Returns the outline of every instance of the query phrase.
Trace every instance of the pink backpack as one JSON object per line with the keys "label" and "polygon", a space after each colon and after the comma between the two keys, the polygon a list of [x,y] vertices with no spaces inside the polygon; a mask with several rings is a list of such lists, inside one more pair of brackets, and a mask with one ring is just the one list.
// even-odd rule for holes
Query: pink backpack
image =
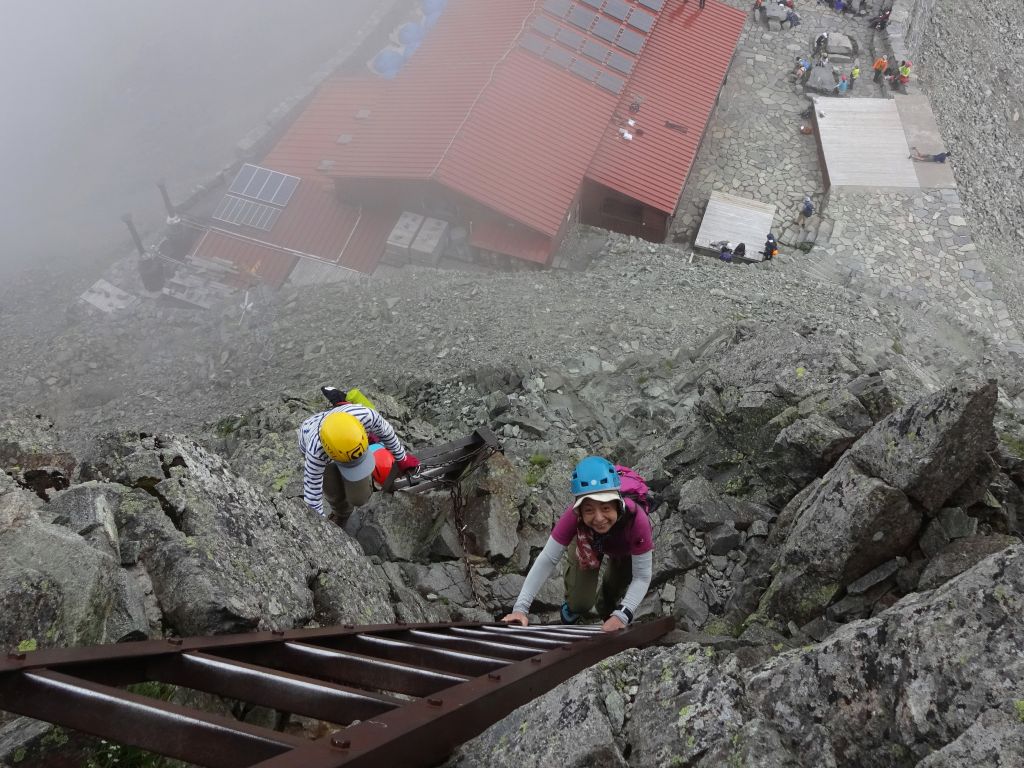
{"label": "pink backpack", "polygon": [[639,510],[648,515],[651,505],[650,491],[644,479],[633,470],[624,466],[616,465],[615,468],[620,478],[620,492],[624,501],[634,514]]}

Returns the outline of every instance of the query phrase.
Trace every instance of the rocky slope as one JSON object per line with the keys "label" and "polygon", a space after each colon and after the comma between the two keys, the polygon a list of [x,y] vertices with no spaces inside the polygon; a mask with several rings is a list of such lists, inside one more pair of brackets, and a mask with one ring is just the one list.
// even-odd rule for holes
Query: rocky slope
{"label": "rocky slope", "polygon": [[[1024,471],[1019,413],[995,382],[968,371],[936,388],[907,358],[887,348],[863,346],[835,327],[726,325],[703,342],[670,355],[602,350],[578,367],[486,366],[440,382],[411,380],[393,392],[367,389],[412,445],[442,441],[474,424],[489,424],[507,446],[464,485],[458,507],[446,492],[416,497],[378,495],[341,530],[303,508],[293,426],[319,403],[299,396],[251,406],[185,436],[121,431],[73,441],[45,419],[13,419],[0,426],[0,600],[0,635],[8,647],[35,647],[345,622],[487,620],[510,606],[562,503],[570,467],[587,452],[605,452],[641,470],[655,489],[655,581],[639,616],[674,615],[681,631],[666,649],[632,652],[585,673],[467,745],[455,759],[465,765],[559,760],[578,765],[851,765],[944,765],[958,755],[1015,754],[1021,670],[1018,663]],[[41,745],[43,736],[18,719],[1,731],[0,744]],[[555,576],[535,602],[536,618],[551,620],[562,595]],[[569,712],[560,728],[549,708]]]}
{"label": "rocky slope", "polygon": [[[742,266],[690,259],[690,250],[612,236],[587,271],[485,275],[411,270],[312,289],[234,298],[206,313],[172,309],[147,301],[116,319],[64,312],[94,276],[37,275],[0,287],[3,365],[0,373],[0,636],[7,647],[41,647],[342,622],[486,620],[508,609],[566,497],[566,477],[575,460],[597,451],[639,468],[655,489],[656,576],[640,615],[674,615],[680,630],[661,647],[629,652],[587,671],[498,724],[452,757],[455,765],[742,766],[1006,766],[1024,764],[1024,671],[1021,667],[1024,499],[1024,368],[948,318],[942,307],[888,303],[817,281],[812,254],[783,255],[774,265]],[[1022,17],[1010,0],[968,5],[941,0],[917,68],[944,132],[980,249],[1021,322],[1020,279],[1011,268],[1020,250],[1019,96],[1011,88]],[[437,443],[487,423],[506,447],[465,484],[457,510],[450,495],[376,497],[340,531],[304,510],[293,427],[320,406],[316,386],[326,383],[363,386],[412,446]],[[62,764],[82,764],[100,748],[20,719],[0,724],[0,765],[23,768],[56,747]],[[538,619],[551,621],[563,595],[556,575],[534,603]],[[119,285],[134,287],[128,262],[113,270]]]}

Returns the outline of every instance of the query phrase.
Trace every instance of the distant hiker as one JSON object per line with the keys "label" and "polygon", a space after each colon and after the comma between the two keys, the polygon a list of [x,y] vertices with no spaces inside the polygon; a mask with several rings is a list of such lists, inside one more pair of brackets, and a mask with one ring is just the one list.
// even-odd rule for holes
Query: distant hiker
{"label": "distant hiker", "polygon": [[755,16],[761,11],[763,10],[764,0],[754,0],[752,7],[752,11]]}
{"label": "distant hiker", "polygon": [[814,205],[809,195],[805,195],[805,196],[798,213],[794,221],[797,225],[802,225],[813,215],[815,210]]}
{"label": "distant hiker", "polygon": [[912,154],[908,156],[910,159],[921,162],[928,162],[945,163],[947,158],[953,154],[949,150],[934,154],[927,154],[919,152],[917,147],[911,147]]}
{"label": "distant hiker", "polygon": [[843,96],[846,94],[849,87],[849,82],[846,75],[841,75],[839,81],[836,85],[836,90],[839,96]]}
{"label": "distant hiker", "polygon": [[765,245],[762,253],[764,261],[772,260],[778,253],[778,244],[776,238],[773,233],[768,233]]}
{"label": "distant hiker", "polygon": [[[568,549],[568,566],[564,574],[565,600],[561,608],[562,624],[575,624],[596,605],[598,616],[606,618],[601,626],[604,631],[622,629],[631,622],[650,585],[653,571],[653,541],[649,513],[649,492],[645,481],[629,468],[616,466],[603,457],[591,456],[579,462],[572,474],[571,491],[575,498],[558,519],[542,551],[528,573],[512,610],[501,621],[528,626],[528,614],[534,598]],[[603,578],[599,579],[602,561],[606,561]]]}
{"label": "distant hiker", "polygon": [[827,51],[829,32],[824,32],[819,34],[814,43],[813,54],[816,56]]}
{"label": "distant hiker", "polygon": [[833,10],[838,13],[842,13],[846,7],[846,3],[842,0],[834,0],[833,6]]}
{"label": "distant hiker", "polygon": [[858,8],[857,15],[867,15],[867,0],[860,0]]}
{"label": "distant hiker", "polygon": [[733,258],[745,258],[745,249],[746,251],[745,243],[741,242],[737,245],[736,245],[732,252]]}
{"label": "distant hiker", "polygon": [[892,9],[890,8],[884,10],[878,15],[868,20],[869,27],[878,30],[883,30],[886,28]]}
{"label": "distant hiker", "polygon": [[795,80],[799,81],[805,73],[809,71],[811,67],[811,63],[809,59],[802,57],[796,57],[796,65],[792,74]]}
{"label": "distant hiker", "polygon": [[873,65],[874,74],[873,78],[873,82],[881,84],[883,76],[888,66],[888,60],[887,55],[884,54],[876,59]]}
{"label": "distant hiker", "polygon": [[368,432],[372,433],[394,457],[403,472],[409,472],[419,466],[419,460],[405,449],[389,422],[370,406],[344,401],[335,407],[305,419],[298,430],[299,447],[304,457],[303,497],[307,506],[324,518],[324,498],[331,507],[333,520],[342,526],[353,508],[367,503],[373,490],[371,477],[377,464],[369,447]]}
{"label": "distant hiker", "polygon": [[855,60],[852,68],[850,73],[849,82],[849,88],[851,92],[854,88],[856,82],[860,75],[860,71],[859,62]]}
{"label": "distant hiker", "polygon": [[889,71],[889,83],[891,88],[895,90],[901,89],[905,90],[909,82],[912,64],[908,61],[902,60],[898,67],[892,67]]}
{"label": "distant hiker", "polygon": [[783,23],[789,23],[791,30],[801,23],[800,17],[795,10],[791,9],[787,11],[785,18],[780,23],[780,30]]}

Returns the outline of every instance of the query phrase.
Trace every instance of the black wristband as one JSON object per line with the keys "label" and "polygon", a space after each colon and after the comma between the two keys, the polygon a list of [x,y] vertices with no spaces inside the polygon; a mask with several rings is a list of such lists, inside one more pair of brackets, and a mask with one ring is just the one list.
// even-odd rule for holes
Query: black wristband
{"label": "black wristband", "polygon": [[616,609],[627,617],[627,623],[631,623],[633,620],[633,612],[624,606],[620,604]]}

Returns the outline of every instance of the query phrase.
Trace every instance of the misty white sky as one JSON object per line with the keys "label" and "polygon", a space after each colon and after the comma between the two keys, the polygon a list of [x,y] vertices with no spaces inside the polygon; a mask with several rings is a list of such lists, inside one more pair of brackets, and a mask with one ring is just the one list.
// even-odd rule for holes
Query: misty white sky
{"label": "misty white sky", "polygon": [[89,260],[122,246],[128,239],[119,215],[131,210],[143,228],[156,228],[163,220],[163,210],[154,180],[165,177],[176,199],[232,158],[235,144],[343,45],[376,5],[369,0],[0,0],[0,278],[43,258]]}

